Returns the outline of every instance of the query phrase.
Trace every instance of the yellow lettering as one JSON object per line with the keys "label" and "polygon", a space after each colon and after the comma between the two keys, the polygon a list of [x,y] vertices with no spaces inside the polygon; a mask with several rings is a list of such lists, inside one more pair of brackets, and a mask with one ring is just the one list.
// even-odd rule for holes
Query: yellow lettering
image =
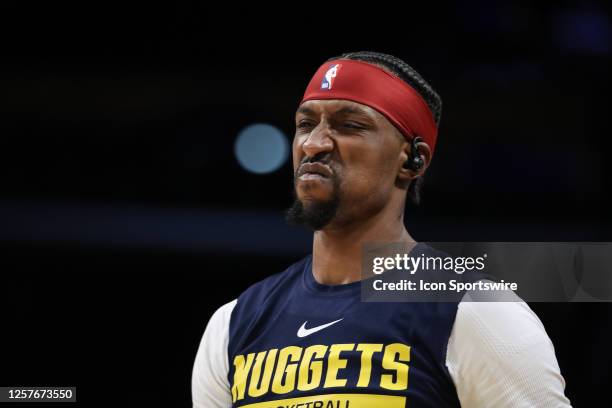
{"label": "yellow lettering", "polygon": [[231,388],[232,393],[233,403],[244,398],[245,390],[249,372],[254,358],[255,353],[251,353],[247,355],[246,363],[243,355],[239,355],[235,356],[234,361],[235,370],[233,383],[232,390]]}
{"label": "yellow lettering", "polygon": [[[251,397],[258,398],[270,393],[279,394],[287,394],[296,390],[303,391],[311,391],[319,388],[346,387],[348,380],[341,370],[346,370],[350,361],[354,365],[353,369],[357,369],[357,352],[360,356],[359,374],[355,386],[361,388],[371,387],[373,379],[377,380],[379,368],[384,371],[380,376],[380,388],[388,390],[406,390],[408,386],[411,347],[400,342],[387,345],[373,343],[313,345],[307,347],[289,346],[283,348],[234,356],[234,372],[231,390],[233,403],[244,399],[246,394]],[[341,353],[355,352],[345,355]]]}
{"label": "yellow lettering", "polygon": [[346,351],[352,351],[356,344],[335,344],[331,345],[328,360],[328,365],[324,388],[335,387],[342,387],[346,385],[347,381],[346,379],[337,379],[338,370],[346,368],[347,360],[340,358],[340,353]]}
{"label": "yellow lettering", "polygon": [[[257,353],[257,356],[251,374],[251,379],[249,383],[249,389],[248,394],[252,397],[259,397],[268,392],[278,349],[272,349],[267,352],[265,351]],[[264,359],[265,357],[265,366],[263,376],[261,372]]]}
{"label": "yellow lettering", "polygon": [[[296,377],[297,365],[302,353],[302,348],[295,346],[289,346],[282,349],[279,354],[279,358],[277,368],[276,368],[271,388],[274,393],[281,394],[290,392],[294,390]],[[285,378],[283,383],[283,377]]]}
{"label": "yellow lettering", "polygon": [[[321,380],[323,369],[323,361],[314,359],[321,359],[324,357],[328,347],[323,345],[313,345],[306,348],[299,368],[299,374],[297,388],[301,391],[307,391],[319,387]],[[312,376],[309,382],[309,377],[312,372]]]}
{"label": "yellow lettering", "polygon": [[358,344],[356,350],[362,352],[361,357],[361,365],[359,377],[357,384],[357,387],[367,387],[369,384],[371,376],[372,364],[372,358],[374,353],[381,352],[383,348],[383,344]]}
{"label": "yellow lettering", "polygon": [[410,362],[410,347],[404,344],[394,343],[385,347],[382,364],[383,369],[396,371],[396,375],[386,374],[382,375],[380,385],[383,388],[391,390],[405,390],[408,386],[408,373],[409,367],[408,365],[400,362]]}

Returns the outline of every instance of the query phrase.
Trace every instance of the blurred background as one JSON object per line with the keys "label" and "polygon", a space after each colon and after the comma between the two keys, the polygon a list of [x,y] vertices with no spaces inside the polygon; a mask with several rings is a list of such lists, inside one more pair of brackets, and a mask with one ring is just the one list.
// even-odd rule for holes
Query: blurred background
{"label": "blurred background", "polygon": [[[292,201],[292,174],[289,147],[294,133],[293,114],[310,78],[324,60],[348,51],[371,50],[395,54],[416,68],[442,96],[444,106],[436,155],[426,176],[422,205],[407,207],[406,224],[419,241],[611,241],[608,153],[612,18],[603,2],[558,2],[546,6],[517,1],[471,1],[415,6],[350,5],[345,7],[299,3],[281,9],[260,4],[218,6],[180,1],[163,5],[94,3],[77,6],[35,6],[7,0],[0,5],[0,216],[2,344],[0,351],[0,385],[77,386],[78,405],[189,406],[192,362],[208,318],[218,306],[233,299],[252,283],[280,271],[310,252],[311,232],[285,224],[282,214]],[[609,339],[612,334],[612,306],[601,303],[566,304],[532,303],[554,344],[573,406],[609,406],[612,399],[603,387],[611,385]]]}

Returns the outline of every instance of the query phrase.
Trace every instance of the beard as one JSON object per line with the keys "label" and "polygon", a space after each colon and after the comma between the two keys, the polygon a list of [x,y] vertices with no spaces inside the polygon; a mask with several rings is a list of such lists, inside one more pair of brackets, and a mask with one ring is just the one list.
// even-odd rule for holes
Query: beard
{"label": "beard", "polygon": [[[294,201],[291,207],[286,211],[286,220],[292,224],[305,226],[315,231],[321,230],[333,220],[337,213],[340,205],[339,183],[334,176],[333,183],[333,191],[330,199],[323,201],[311,201],[307,206],[298,198],[295,186],[294,189]],[[294,181],[294,186],[296,185]]]}

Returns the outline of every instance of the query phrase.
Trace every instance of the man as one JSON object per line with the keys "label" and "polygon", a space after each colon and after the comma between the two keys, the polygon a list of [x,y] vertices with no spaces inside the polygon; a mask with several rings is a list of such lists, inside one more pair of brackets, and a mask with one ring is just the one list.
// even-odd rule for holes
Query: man
{"label": "man", "polygon": [[408,303],[362,302],[360,296],[362,245],[369,242],[400,242],[410,253],[431,251],[426,245],[416,243],[405,228],[403,220],[406,196],[418,202],[420,182],[434,154],[441,109],[440,97],[409,65],[392,56],[371,52],[348,53],[324,63],[312,79],[297,110],[293,155],[296,199],[288,217],[315,230],[312,255],[247,289],[239,298],[219,308],[208,324],[195,361],[192,383],[194,407],[406,407],[569,407],[552,345],[540,321],[525,303],[518,301],[505,303],[449,302]]}

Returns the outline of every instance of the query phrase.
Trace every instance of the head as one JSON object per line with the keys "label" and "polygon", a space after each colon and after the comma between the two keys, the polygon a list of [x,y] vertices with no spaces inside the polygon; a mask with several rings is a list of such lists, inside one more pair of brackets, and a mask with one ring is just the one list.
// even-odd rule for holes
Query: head
{"label": "head", "polygon": [[[414,131],[407,132],[407,127],[389,119],[389,112],[376,105],[353,101],[347,98],[327,99],[306,99],[298,108],[295,117],[296,131],[293,143],[293,154],[295,201],[288,213],[289,220],[307,225],[316,230],[331,226],[341,226],[363,221],[384,210],[395,212],[401,220],[407,194],[415,203],[419,202],[422,180],[431,160],[433,148],[426,141],[418,144],[415,152],[411,142]],[[440,119],[441,99],[417,72],[401,60],[389,55],[371,52],[346,53],[330,60],[355,60],[365,62],[385,71],[406,84],[414,91],[430,116],[430,120],[437,127]],[[324,83],[331,88],[336,78],[342,75],[341,66],[338,71],[326,72]],[[406,162],[416,155],[423,159],[423,166],[418,169],[407,168]]]}

